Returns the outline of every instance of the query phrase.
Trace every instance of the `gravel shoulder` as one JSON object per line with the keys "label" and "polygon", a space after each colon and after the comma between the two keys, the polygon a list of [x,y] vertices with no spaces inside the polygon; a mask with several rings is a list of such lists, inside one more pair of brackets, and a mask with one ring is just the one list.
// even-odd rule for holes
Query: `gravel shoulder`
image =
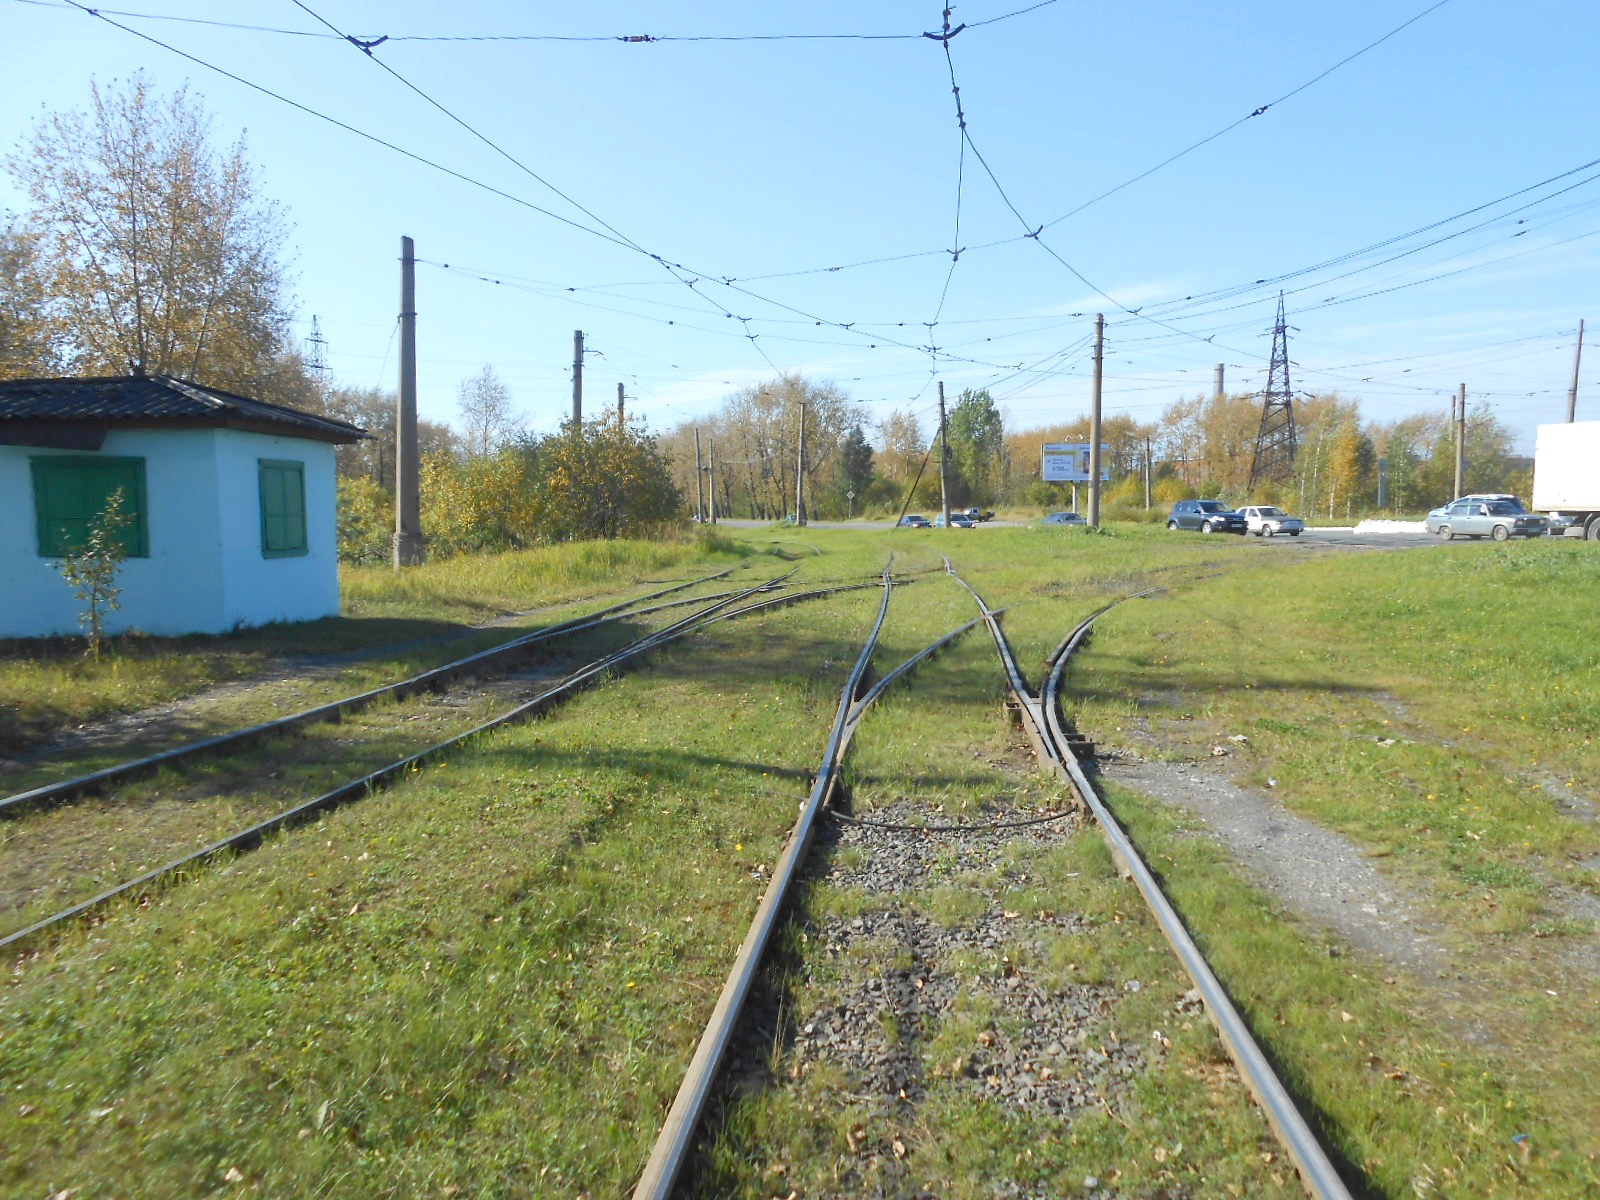
{"label": "gravel shoulder", "polygon": [[1285,907],[1339,935],[1353,947],[1422,976],[1437,976],[1452,970],[1451,954],[1442,942],[1440,928],[1423,916],[1423,899],[1387,877],[1348,839],[1288,810],[1276,797],[1237,785],[1227,776],[1224,758],[1174,763],[1114,756],[1098,763],[1100,777],[1191,814],[1200,833],[1225,846],[1245,871]]}

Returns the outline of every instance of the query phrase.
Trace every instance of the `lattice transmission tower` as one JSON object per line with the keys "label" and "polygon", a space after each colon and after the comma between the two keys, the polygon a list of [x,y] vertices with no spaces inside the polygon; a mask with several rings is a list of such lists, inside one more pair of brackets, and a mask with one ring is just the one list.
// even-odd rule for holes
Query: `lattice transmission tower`
{"label": "lattice transmission tower", "polygon": [[1287,347],[1287,331],[1283,296],[1280,292],[1268,382],[1264,395],[1262,413],[1247,490],[1252,494],[1258,484],[1270,481],[1291,481],[1297,446]]}
{"label": "lattice transmission tower", "polygon": [[319,391],[326,393],[328,389],[328,366],[326,360],[326,340],[321,331],[319,318],[313,314],[309,336],[305,340],[305,365]]}

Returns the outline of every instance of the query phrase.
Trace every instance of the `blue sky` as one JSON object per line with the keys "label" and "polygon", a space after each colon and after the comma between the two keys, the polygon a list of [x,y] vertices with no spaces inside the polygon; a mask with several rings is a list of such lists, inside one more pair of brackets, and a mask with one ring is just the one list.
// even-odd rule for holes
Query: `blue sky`
{"label": "blue sky", "polygon": [[[419,403],[425,418],[453,420],[459,382],[493,364],[534,431],[552,430],[570,411],[573,330],[586,332],[586,407],[611,405],[622,382],[630,409],[659,431],[715,411],[726,394],[788,371],[837,385],[876,419],[897,408],[931,419],[938,389],[989,388],[1013,429],[1069,420],[1088,410],[1094,313],[1106,316],[1105,411],[1153,421],[1172,400],[1208,393],[1219,361],[1234,393],[1264,386],[1279,288],[1286,292],[1294,388],[1359,399],[1369,420],[1446,410],[1461,383],[1531,446],[1535,424],[1564,419],[1579,317],[1589,316],[1578,416],[1600,417],[1600,70],[1600,14],[1577,0],[1197,4],[1175,0],[966,0],[942,42],[943,9],[932,3],[588,3],[120,0],[97,17],[61,0],[0,0],[8,69],[0,75],[0,147],[15,151],[43,111],[85,107],[90,84],[144,71],[164,91],[186,83],[210,111],[219,144],[244,134],[264,192],[288,213],[301,337],[316,315],[336,382],[395,387],[400,236],[414,237],[418,253]],[[383,41],[369,56],[331,31]],[[0,206],[21,200],[4,182]]]}

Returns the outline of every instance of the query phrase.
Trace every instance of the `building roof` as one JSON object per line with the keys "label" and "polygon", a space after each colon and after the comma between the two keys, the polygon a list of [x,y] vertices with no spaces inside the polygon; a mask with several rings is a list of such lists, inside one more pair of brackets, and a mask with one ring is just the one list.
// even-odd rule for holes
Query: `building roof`
{"label": "building roof", "polygon": [[367,436],[361,428],[347,423],[166,376],[121,376],[115,377],[0,380],[0,444],[98,446],[110,428],[226,428],[346,444]]}

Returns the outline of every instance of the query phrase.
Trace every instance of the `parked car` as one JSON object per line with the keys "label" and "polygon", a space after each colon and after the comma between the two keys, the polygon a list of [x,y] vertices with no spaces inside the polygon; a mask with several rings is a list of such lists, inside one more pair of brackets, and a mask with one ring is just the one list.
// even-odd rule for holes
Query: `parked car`
{"label": "parked car", "polygon": [[1520,502],[1513,496],[1466,496],[1429,513],[1426,522],[1427,531],[1448,540],[1459,536],[1478,537],[1488,536],[1499,542],[1513,537],[1543,537],[1549,530],[1549,521],[1545,516],[1526,512]]}
{"label": "parked car", "polygon": [[1246,506],[1239,510],[1245,519],[1248,531],[1258,536],[1273,536],[1280,533],[1297,536],[1306,528],[1302,519],[1290,516],[1274,506],[1265,505]]}
{"label": "parked car", "polygon": [[931,528],[931,522],[924,516],[917,514],[909,514],[902,517],[898,523],[899,527],[914,528]]}
{"label": "parked car", "polygon": [[[965,528],[969,529],[974,527],[974,522],[963,513],[955,512],[950,515],[949,528]],[[934,528],[942,528],[946,527],[944,515],[942,513],[935,517],[932,524]]]}
{"label": "parked car", "polygon": [[1074,511],[1063,511],[1051,513],[1041,518],[1041,524],[1050,525],[1087,526],[1087,518]]}
{"label": "parked car", "polygon": [[1169,531],[1184,529],[1198,530],[1204,533],[1227,532],[1243,535],[1248,530],[1244,515],[1229,508],[1219,500],[1183,500],[1175,503],[1166,524]]}

